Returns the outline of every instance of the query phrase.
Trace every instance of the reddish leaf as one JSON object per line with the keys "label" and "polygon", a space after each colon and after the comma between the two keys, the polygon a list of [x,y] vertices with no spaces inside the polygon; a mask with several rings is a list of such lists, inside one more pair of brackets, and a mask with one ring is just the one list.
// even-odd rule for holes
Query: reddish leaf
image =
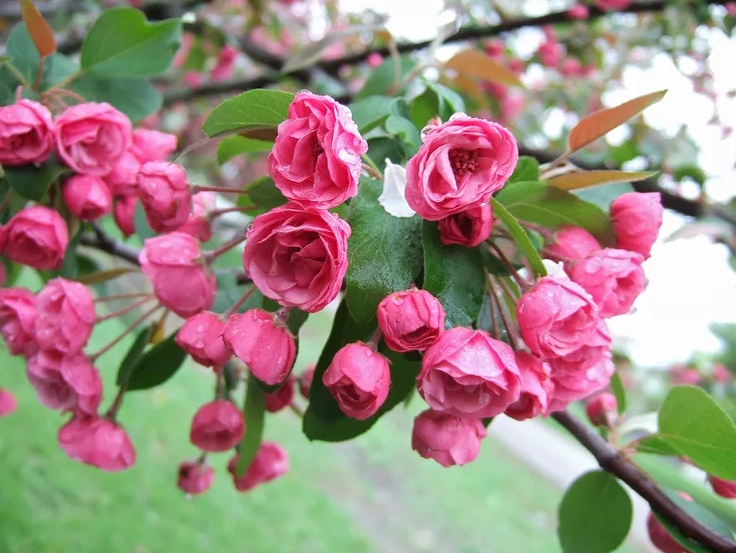
{"label": "reddish leaf", "polygon": [[46,57],[55,52],[57,47],[54,35],[52,31],[43,17],[34,4],[32,0],[20,0],[22,17],[30,36],[34,43],[41,57]]}

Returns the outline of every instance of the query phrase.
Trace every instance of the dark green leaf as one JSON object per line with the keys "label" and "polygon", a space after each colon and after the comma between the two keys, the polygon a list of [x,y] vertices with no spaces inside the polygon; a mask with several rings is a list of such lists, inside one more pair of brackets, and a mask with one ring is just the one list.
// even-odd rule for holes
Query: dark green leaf
{"label": "dark green leaf", "polygon": [[394,99],[384,96],[370,96],[354,102],[349,105],[353,118],[359,128],[360,132],[364,134],[382,123],[391,113],[391,106]]}
{"label": "dark green leaf", "polygon": [[0,287],[10,287],[14,285],[23,272],[23,266],[10,260],[5,257],[0,257],[0,261],[4,270],[5,277],[5,281]]}
{"label": "dark green leaf", "polygon": [[225,101],[212,110],[202,127],[203,131],[210,137],[230,132],[237,132],[241,134],[252,133],[249,138],[266,139],[265,135],[270,132],[272,141],[276,134],[276,127],[287,118],[288,108],[294,98],[294,94],[277,90],[255,89],[243,93]]}
{"label": "dark green leaf", "polygon": [[[212,311],[216,313],[223,313],[239,300],[249,288],[237,284],[237,280],[234,274],[230,273],[225,273],[217,277],[218,290],[213,304]],[[256,288],[246,301],[235,311],[239,313],[243,313],[250,309],[259,308],[263,307],[265,299],[261,292]]]}
{"label": "dark green leaf", "polygon": [[439,110],[440,108],[439,115],[445,123],[450,117],[456,113],[464,113],[466,110],[464,101],[461,95],[449,88],[441,84],[434,82],[428,83],[428,87],[434,90],[440,99]]}
{"label": "dark green leaf", "polygon": [[10,62],[24,77],[28,85],[32,86],[35,81],[38,71],[40,56],[30,36],[24,23],[18,23],[8,34],[6,47]]}
{"label": "dark green leaf", "polygon": [[424,253],[424,281],[423,288],[438,298],[446,312],[446,328],[471,325],[478,317],[485,293],[485,281],[482,258],[478,248],[469,248],[457,245],[447,246],[443,245],[435,222],[423,221],[422,234]]}
{"label": "dark green leaf", "polygon": [[41,201],[45,196],[48,188],[55,181],[67,170],[60,166],[45,164],[38,167],[31,166],[11,167],[5,167],[5,178],[13,189],[24,198],[37,201]]}
{"label": "dark green leaf", "polygon": [[143,244],[148,239],[155,237],[156,233],[152,230],[147,220],[145,211],[139,199],[136,203],[134,221],[136,233]]}
{"label": "dark green leaf", "polygon": [[146,78],[101,78],[95,75],[82,75],[74,80],[69,86],[70,89],[89,101],[104,102],[110,103],[130,118],[132,122],[136,122],[159,110],[162,106],[163,98],[160,92]]}
{"label": "dark green leaf", "polygon": [[176,331],[164,340],[151,348],[146,354],[139,358],[130,372],[127,389],[129,391],[149,389],[159,385],[166,381],[176,373],[183,363],[186,357],[186,353],[175,341]]}
{"label": "dark green leaf", "polygon": [[270,151],[273,147],[273,142],[253,139],[235,135],[223,139],[218,146],[217,153],[218,164],[223,164],[237,156],[245,153]]}
{"label": "dark green leaf", "polygon": [[422,246],[419,240],[421,224],[420,217],[399,218],[389,215],[377,201],[382,191],[383,181],[362,179],[359,188],[359,195],[351,201],[348,220],[352,230],[348,243],[348,265],[346,301],[352,315],[359,323],[367,323],[375,318],[378,303],[392,292],[408,289],[422,268]]}
{"label": "dark green leaf", "polygon": [[287,326],[293,335],[296,336],[298,335],[299,331],[303,325],[307,320],[310,314],[298,308],[292,308],[290,311]]}
{"label": "dark green leaf", "polygon": [[[671,490],[664,489],[665,493],[683,510],[689,514],[708,528],[726,538],[732,540],[734,531],[731,526],[723,520],[704,507],[693,501],[689,501],[685,499],[679,494]],[[675,540],[686,548],[692,553],[711,553],[711,550],[704,547],[683,535],[672,523],[655,511],[655,515],[660,522]]]}
{"label": "dark green leaf", "polygon": [[432,118],[440,115],[440,99],[434,90],[427,88],[424,92],[412,101],[411,108],[411,118],[415,126],[420,129],[424,128]]}
{"label": "dark green leaf", "polygon": [[406,153],[406,157],[412,157],[422,145],[422,140],[419,131],[413,123],[408,119],[394,115],[390,115],[386,120],[385,125],[387,132],[395,136],[399,136],[405,148]]}
{"label": "dark green leaf", "polygon": [[125,384],[129,378],[136,364],[146,348],[155,325],[149,325],[140,331],[122,361],[119,367],[116,378],[116,385],[121,386]]}
{"label": "dark green leaf", "polygon": [[516,167],[512,175],[505,186],[519,182],[536,182],[540,180],[539,175],[539,163],[535,158],[527,156],[520,156]]}
{"label": "dark green leaf", "polygon": [[534,246],[529,236],[519,224],[511,213],[501,204],[495,199],[491,197],[491,203],[493,210],[494,216],[501,220],[506,228],[512,236],[517,246],[528,262],[531,269],[535,275],[545,276],[547,273],[537,250]]}
{"label": "dark green leaf", "polygon": [[370,74],[363,87],[356,95],[356,99],[361,99],[373,96],[380,96],[387,95],[393,86],[398,85],[408,73],[414,69],[416,62],[407,56],[401,56],[400,61],[399,74],[395,76],[394,60],[390,58],[385,59],[383,63]]}
{"label": "dark green leaf", "polygon": [[169,68],[180,45],[182,29],[182,23],[178,18],[150,24],[141,11],[131,8],[122,7],[104,10],[89,30],[83,44],[81,54],[81,66],[84,71],[107,77],[141,77],[161,74]]}
{"label": "dark green leaf", "polygon": [[83,233],[79,230],[70,240],[67,247],[60,271],[61,276],[67,279],[73,279],[77,276],[79,271],[78,264],[77,248]]}
{"label": "dark green leaf", "polygon": [[604,242],[610,242],[612,234],[611,222],[608,214],[596,205],[582,200],[573,194],[538,182],[520,182],[503,189],[496,196],[496,200],[505,206],[512,215],[519,219],[552,228],[562,225],[572,225],[584,228]]}
{"label": "dark green leaf", "polygon": [[736,480],[736,425],[724,410],[702,389],[691,386],[677,386],[670,390],[659,412],[659,433],[667,443],[708,473],[727,480]]}
{"label": "dark green leaf", "polygon": [[614,476],[602,471],[591,471],[582,475],[568,488],[561,502],[558,513],[559,522],[558,535],[564,553],[606,553],[614,551],[622,544],[628,533],[632,522],[633,512],[631,501],[627,493]]}
{"label": "dark green leaf", "polygon": [[236,466],[236,473],[239,477],[243,475],[253,460],[260,446],[263,434],[265,419],[265,396],[264,392],[258,384],[258,380],[249,372],[246,396],[243,411],[246,426],[246,430],[240,443],[239,456],[238,462]]}
{"label": "dark green leaf", "polygon": [[76,62],[69,57],[58,53],[48,56],[45,60],[44,70],[40,88],[41,91],[46,90],[56,84],[77,72],[79,68]]}
{"label": "dark green leaf", "polygon": [[626,392],[618,372],[616,372],[611,379],[610,386],[613,393],[616,398],[617,402],[618,410],[619,414],[624,414],[626,410],[627,405]]}
{"label": "dark green leaf", "polygon": [[244,189],[248,192],[239,195],[237,205],[240,207],[255,205],[258,209],[248,210],[248,215],[254,216],[269,211],[275,207],[286,204],[287,200],[276,186],[272,178],[268,176],[264,176],[249,183]]}
{"label": "dark green leaf", "polygon": [[404,160],[404,155],[398,142],[392,138],[383,137],[370,140],[368,154],[378,167],[379,171],[384,172],[387,158],[394,163],[401,164]]}
{"label": "dark green leaf", "polygon": [[[483,265],[492,275],[501,276],[507,276],[511,274],[509,270],[497,256],[489,252],[487,248],[481,248],[481,254],[483,261]],[[516,267],[520,269],[520,266]]]}

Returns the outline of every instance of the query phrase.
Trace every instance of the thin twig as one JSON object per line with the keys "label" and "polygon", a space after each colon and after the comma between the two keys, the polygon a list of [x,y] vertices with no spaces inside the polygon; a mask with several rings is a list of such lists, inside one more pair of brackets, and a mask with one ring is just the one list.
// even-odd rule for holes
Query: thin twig
{"label": "thin twig", "polygon": [[135,321],[128,326],[121,334],[100,350],[94,354],[89,356],[90,360],[94,363],[100,356],[107,352],[124,338],[128,334],[133,331],[136,327],[157,310],[163,306],[157,305],[142,315]]}

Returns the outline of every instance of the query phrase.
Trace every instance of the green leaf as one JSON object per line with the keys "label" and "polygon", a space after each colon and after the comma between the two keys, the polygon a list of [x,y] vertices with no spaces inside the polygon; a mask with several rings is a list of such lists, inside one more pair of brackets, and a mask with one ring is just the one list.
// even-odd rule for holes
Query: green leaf
{"label": "green leaf", "polygon": [[479,249],[456,245],[446,246],[442,244],[436,222],[423,221],[422,234],[424,253],[424,279],[423,288],[439,299],[446,312],[446,328],[471,325],[478,317],[485,293],[485,278],[483,270],[483,262]]}
{"label": "green leaf", "polygon": [[145,211],[139,199],[136,204],[134,219],[134,224],[136,233],[143,244],[148,239],[155,237],[156,233],[152,230],[147,220]]}
{"label": "green leaf", "polygon": [[[664,489],[665,493],[683,510],[711,530],[730,540],[733,540],[733,528],[723,520],[704,507],[693,501],[689,501],[685,499],[679,494],[671,490]],[[690,553],[711,553],[711,550],[704,547],[683,535],[676,526],[660,515],[655,511],[655,515],[659,521],[676,541],[685,547]]]}
{"label": "green leaf", "polygon": [[671,389],[658,413],[659,433],[667,443],[708,473],[727,480],[736,480],[736,425],[724,410],[702,389],[690,386],[678,386]]}
{"label": "green leaf", "polygon": [[619,414],[624,414],[626,410],[627,404],[626,392],[619,374],[620,373],[616,372],[611,379],[610,384],[611,389],[617,401],[618,410]]}
{"label": "green leaf", "polygon": [[41,92],[49,88],[77,72],[79,68],[76,62],[71,58],[62,54],[56,53],[49,56],[45,60],[44,70],[40,88]]}
{"label": "green leaf", "polygon": [[539,173],[539,163],[535,158],[527,156],[520,156],[515,169],[505,186],[508,186],[514,183],[527,181],[528,182],[536,182],[540,180]]}
{"label": "green leaf", "polygon": [[249,372],[246,396],[243,411],[246,426],[246,430],[240,442],[239,457],[236,467],[236,474],[241,477],[250,465],[258,450],[262,441],[265,419],[265,396],[264,392],[258,384],[258,380]]}
{"label": "green leaf", "polygon": [[163,341],[152,347],[146,354],[139,358],[131,370],[128,380],[127,390],[131,391],[149,389],[159,385],[166,381],[176,373],[183,363],[186,357],[186,353],[175,341],[176,331]]}
{"label": "green leaf", "polygon": [[48,164],[44,164],[39,167],[35,167],[31,165],[18,167],[5,167],[5,178],[13,189],[22,197],[30,200],[41,201],[45,196],[50,185],[58,179],[61,175],[67,171],[64,167]]}
{"label": "green leaf", "polygon": [[363,178],[360,183],[358,196],[350,202],[348,221],[353,231],[348,242],[348,265],[346,301],[352,315],[359,323],[367,323],[375,318],[377,305],[388,295],[393,292],[408,289],[422,268],[422,246],[419,240],[421,221],[420,217],[399,218],[389,215],[377,201],[382,191],[383,181]]}
{"label": "green leaf", "polygon": [[603,185],[575,191],[572,193],[579,198],[585,201],[596,205],[607,212],[612,201],[623,194],[634,191],[633,186],[629,183],[615,183],[613,184]]}
{"label": "green leaf", "polygon": [[6,50],[12,64],[24,77],[28,85],[32,86],[35,81],[39,69],[40,56],[30,36],[24,23],[19,23],[8,33]]}
{"label": "green leaf", "polygon": [[233,158],[237,156],[245,153],[270,151],[273,147],[273,142],[253,139],[237,135],[225,138],[218,144],[217,154],[218,164],[222,165]]}
{"label": "green leaf", "polygon": [[614,551],[622,544],[628,533],[632,522],[633,512],[631,501],[627,493],[614,476],[602,471],[591,471],[582,475],[568,488],[561,502],[558,513],[559,522],[558,535],[564,553],[606,553]]}
{"label": "green leaf", "polygon": [[268,176],[264,176],[249,183],[244,189],[248,192],[240,194],[237,202],[237,206],[244,207],[253,205],[258,206],[257,209],[249,210],[247,214],[253,216],[264,213],[274,208],[287,203],[287,200],[276,186],[272,178]]}
{"label": "green leaf", "polygon": [[426,85],[437,93],[440,102],[439,105],[439,114],[443,121],[447,121],[450,117],[456,113],[464,113],[466,110],[464,101],[461,95],[449,88],[441,84],[435,82],[431,82]]}
{"label": "green leaf", "polygon": [[351,103],[349,107],[352,113],[353,119],[358,126],[360,132],[364,134],[381,124],[391,113],[391,108],[393,99],[385,96],[370,96]]}
{"label": "green leaf", "polygon": [[182,23],[178,18],[150,24],[140,10],[122,7],[104,10],[89,30],[82,46],[81,55],[81,66],[84,71],[107,77],[141,77],[161,74],[169,68],[180,45],[182,29]]}
{"label": "green leaf", "polygon": [[404,154],[398,142],[391,138],[385,137],[370,139],[368,154],[381,172],[385,171],[387,157],[392,163],[402,164],[404,160]]}
{"label": "green leaf", "polygon": [[517,246],[527,260],[531,269],[535,275],[546,276],[547,273],[537,250],[532,243],[528,235],[508,210],[500,203],[495,198],[491,198],[491,203],[493,210],[494,216],[501,220],[513,238]]}
{"label": "green leaf", "polygon": [[420,133],[416,126],[408,119],[394,115],[390,115],[385,122],[385,127],[388,133],[400,137],[402,144],[405,148],[406,153],[406,157],[412,157],[422,145],[422,141]]}
{"label": "green leaf", "polygon": [[415,68],[416,62],[406,55],[400,57],[399,71],[398,80],[396,78],[393,59],[389,57],[377,68],[370,74],[363,87],[354,97],[358,100],[372,96],[380,96],[387,95],[393,86],[401,81],[410,72]]}
{"label": "green leaf", "polygon": [[504,188],[496,196],[496,200],[505,206],[512,215],[521,220],[539,224],[553,229],[562,225],[571,225],[584,228],[593,234],[603,242],[611,242],[612,236],[612,231],[610,219],[607,213],[597,206],[582,200],[571,193],[537,182],[519,182],[510,187]]}
{"label": "green leaf", "polygon": [[74,279],[78,274],[79,270],[77,261],[78,259],[77,254],[77,250],[82,234],[81,230],[70,239],[68,244],[60,270],[60,275],[67,279]]}
{"label": "green leaf", "polygon": [[269,135],[271,140],[276,137],[276,127],[287,118],[288,108],[294,98],[294,94],[276,90],[254,89],[229,99],[214,108],[201,128],[210,138],[229,132],[252,133],[251,138],[264,139]]}
{"label": "green leaf", "polygon": [[[213,304],[212,311],[216,313],[223,313],[242,298],[247,289],[245,286],[238,285],[234,274],[224,274],[217,277],[218,290]],[[263,307],[265,298],[260,291],[256,288],[246,301],[235,312],[242,313],[250,309],[259,308]]]}
{"label": "green leaf", "polygon": [[140,331],[119,366],[116,378],[116,386],[122,386],[127,382],[137,362],[143,353],[148,344],[153,329],[155,325],[149,325]]}
{"label": "green leaf", "polygon": [[136,269],[128,267],[120,267],[101,271],[96,271],[82,274],[72,279],[89,286],[105,283],[118,277],[133,272],[137,272]]}
{"label": "green leaf", "polygon": [[681,456],[680,452],[673,448],[665,439],[660,436],[655,434],[642,438],[636,445],[636,452],[656,455],[671,456],[677,457]]}
{"label": "green leaf", "polygon": [[428,123],[430,119],[440,115],[440,99],[435,91],[428,87],[424,92],[413,100],[411,106],[411,118],[415,126],[420,129],[424,128]]}
{"label": "green leaf", "polygon": [[163,98],[160,92],[146,78],[101,78],[95,75],[87,74],[74,79],[68,88],[90,101],[107,102],[113,105],[127,116],[132,122],[136,122],[159,110],[162,106]]}

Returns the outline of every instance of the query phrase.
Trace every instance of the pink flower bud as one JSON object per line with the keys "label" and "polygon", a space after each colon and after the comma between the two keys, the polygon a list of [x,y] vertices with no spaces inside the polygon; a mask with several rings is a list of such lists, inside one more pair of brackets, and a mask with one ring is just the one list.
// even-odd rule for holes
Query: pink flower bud
{"label": "pink flower bud", "polygon": [[497,61],[501,60],[503,56],[505,48],[504,42],[499,39],[491,39],[485,44],[484,48],[487,55]]}
{"label": "pink flower bud", "polygon": [[98,371],[84,354],[79,353],[68,357],[56,351],[41,351],[27,359],[27,374],[29,381],[36,390],[39,402],[46,407],[64,412],[84,413],[91,415],[95,415],[102,399],[103,385]]}
{"label": "pink flower bud", "polygon": [[204,451],[213,452],[221,452],[232,448],[239,443],[245,430],[245,422],[241,411],[231,402],[224,400],[215,400],[202,406],[195,415],[191,425],[190,440],[193,444]]}
{"label": "pink flower bud", "polygon": [[176,338],[177,344],[181,347],[198,363],[205,366],[218,368],[224,366],[233,356],[224,343],[223,334],[225,323],[215,314],[209,311],[203,311],[188,318],[178,332]]}
{"label": "pink flower bud", "polygon": [[278,126],[278,132],[273,149],[269,157],[269,173],[274,180],[278,189],[290,200],[322,209],[334,207],[357,195],[357,187],[361,172],[361,156],[367,152],[368,146],[366,141],[362,139],[349,109],[328,96],[319,96],[307,91],[300,91],[289,106],[287,119]]}
{"label": "pink flower bud", "polygon": [[[713,367],[712,375],[714,380],[721,383],[726,383],[730,381],[731,375],[728,369],[723,365],[717,362]],[[2,316],[0,310],[0,317]]]}
{"label": "pink flower bud", "polygon": [[108,186],[111,193],[114,197],[120,197],[132,195],[136,194],[136,176],[142,166],[140,162],[129,149],[121,157],[113,167],[111,171],[104,179]]}
{"label": "pink flower bud", "polygon": [[663,553],[690,553],[683,546],[679,544],[658,520],[651,510],[647,518],[647,528],[650,539],[653,545]]}
{"label": "pink flower bud", "polygon": [[14,215],[3,229],[4,245],[3,253],[8,258],[19,263],[41,270],[54,270],[61,267],[69,240],[67,227],[62,217],[54,210],[41,206],[31,206],[23,209]]}
{"label": "pink flower bud", "polygon": [[564,356],[548,359],[554,376],[568,376],[585,371],[590,368],[599,363],[603,355],[610,354],[612,342],[608,326],[604,320],[599,319],[596,329],[588,336],[583,345],[576,350]]}
{"label": "pink flower bud", "polygon": [[148,162],[143,165],[137,175],[137,192],[146,213],[146,217],[152,229],[159,233],[171,232],[180,228],[187,222],[191,212],[191,203],[189,187],[186,174],[183,168],[179,165],[167,162],[160,161],[158,162]]}
{"label": "pink flower bud", "polygon": [[136,453],[129,437],[123,428],[110,420],[89,416],[76,416],[59,429],[58,440],[60,446],[69,457],[79,462],[85,463],[109,472],[124,470],[134,465],[136,460]]}
{"label": "pink flower bud", "polygon": [[17,401],[13,394],[9,391],[0,387],[0,417],[6,416],[11,414],[16,410],[18,406]]}
{"label": "pink flower bud", "polygon": [[17,166],[43,162],[48,158],[54,147],[54,138],[51,113],[46,107],[37,102],[25,99],[19,99],[15,104],[0,107],[0,164],[7,166]]}
{"label": "pink flower bud", "polygon": [[301,394],[305,399],[309,399],[309,394],[313,380],[316,367],[313,363],[313,365],[309,365],[299,377],[299,389]]}
{"label": "pink flower bud", "polygon": [[143,272],[152,282],[156,296],[162,304],[181,317],[188,318],[201,311],[211,309],[217,290],[215,275],[203,264],[201,248],[199,242],[188,234],[176,232],[146,240],[139,257]]}
{"label": "pink flower bud", "polygon": [[586,405],[586,413],[591,423],[596,426],[608,427],[612,427],[618,417],[618,407],[616,397],[609,392],[603,392],[587,400]]}
{"label": "pink flower bud", "polygon": [[662,223],[664,210],[661,201],[661,194],[657,192],[649,193],[630,192],[620,196],[611,203],[610,214],[616,236],[616,244],[617,248],[634,252],[641,254],[647,260],[650,256],[651,247],[655,243]]}
{"label": "pink flower bud", "polygon": [[543,253],[545,257],[557,262],[563,262],[579,259],[602,248],[595,237],[586,230],[582,228],[573,226],[562,226],[556,230],[550,243],[546,244]]}
{"label": "pink flower bud", "polygon": [[407,181],[405,196],[408,203],[423,219],[438,220],[488,203],[491,195],[502,187],[514,171],[518,160],[518,148],[514,136],[500,124],[455,113],[449,121],[437,127],[425,136],[423,144],[416,155],[411,158],[407,165]]}
{"label": "pink flower bud", "polygon": [[434,460],[444,467],[449,467],[455,465],[461,466],[475,460],[480,450],[480,442],[487,434],[486,430],[480,420],[471,418],[463,418],[428,409],[418,415],[414,420],[412,435],[412,449],[418,452],[421,457]]}
{"label": "pink flower bud", "polygon": [[60,277],[48,282],[38,295],[36,303],[38,314],[35,325],[36,337],[41,350],[55,350],[68,355],[73,355],[81,351],[87,343],[92,331],[96,316],[93,296],[89,289],[83,284],[67,280]]}
{"label": "pink flower bud", "polygon": [[724,6],[726,9],[729,16],[736,17],[736,2],[727,2]]}
{"label": "pink flower bud", "polygon": [[131,144],[131,123],[126,116],[109,104],[90,102],[69,107],[55,119],[56,148],[59,156],[65,164],[80,174],[101,177],[109,174]]}
{"label": "pink flower bud", "polygon": [[74,175],[65,181],[62,188],[62,194],[65,204],[73,215],[82,220],[93,221],[110,212],[112,205],[112,198],[107,185],[101,178],[82,175]]}
{"label": "pink flower bud", "polygon": [[481,418],[492,417],[504,412],[510,405],[519,399],[521,388],[521,376],[516,363],[513,350],[506,344],[492,338],[485,331],[456,327],[444,332],[438,341],[425,352],[418,380],[418,391],[432,409],[461,417]]}
{"label": "pink flower bud", "polygon": [[583,399],[608,387],[615,369],[610,352],[605,352],[596,365],[584,371],[580,371],[569,375],[556,375],[553,367],[552,378],[554,390],[549,407],[549,413],[566,409],[569,403]]}
{"label": "pink flower bud", "polygon": [[350,417],[359,420],[364,420],[375,414],[385,401],[389,391],[391,375],[387,359],[363,343],[359,342],[348,344],[340,349],[334,356],[331,363],[323,375],[323,382],[335,399],[341,411]]}
{"label": "pink flower bud", "polygon": [[383,57],[376,52],[371,52],[366,59],[367,65],[371,68],[376,68],[380,66],[383,62]]}
{"label": "pink flower bud", "polygon": [[601,10],[606,11],[623,10],[627,8],[630,4],[632,0],[595,0],[595,5]]}
{"label": "pink flower bud", "polygon": [[517,351],[516,356],[516,361],[522,377],[521,392],[519,399],[508,407],[505,412],[507,416],[520,421],[530,419],[546,413],[554,387],[550,377],[551,368],[547,362],[525,351]]}
{"label": "pink flower bud", "polygon": [[235,66],[235,62],[239,51],[232,46],[226,45],[221,48],[219,53],[217,63],[210,73],[211,77],[214,82],[222,81],[230,78],[234,72]]}
{"label": "pink flower bud", "polygon": [[455,214],[440,220],[438,226],[442,243],[446,245],[456,244],[471,247],[476,246],[487,240],[490,235],[493,224],[492,208],[489,204],[485,204],[478,207],[470,209],[466,211]]}
{"label": "pink flower bud", "polygon": [[273,413],[277,412],[292,404],[295,393],[296,382],[293,375],[289,375],[286,380],[280,388],[274,392],[269,394],[265,394],[265,406],[267,411]]}
{"label": "pink flower bud", "polygon": [[350,226],[336,215],[321,209],[305,208],[298,204],[289,203],[256,217],[251,226],[243,253],[243,264],[246,272],[263,294],[285,306],[297,307],[311,313],[321,310],[338,296],[347,268],[347,240],[351,233]]}
{"label": "pink flower bud", "polygon": [[188,218],[186,223],[178,230],[185,233],[189,234],[204,243],[210,240],[212,236],[212,230],[208,217],[209,213],[215,209],[216,205],[216,195],[211,192],[201,192],[192,196],[191,200],[192,204],[192,213]]}
{"label": "pink flower bud", "polygon": [[576,20],[586,20],[589,16],[589,11],[587,6],[583,4],[576,4],[569,9],[567,13],[570,18]]}
{"label": "pink flower bud", "polygon": [[583,71],[583,66],[581,62],[576,58],[566,58],[562,63],[560,67],[560,72],[563,76],[572,77],[578,76],[582,75]]}
{"label": "pink flower bud", "polygon": [[190,88],[196,90],[201,88],[203,82],[203,78],[201,74],[195,71],[188,71],[184,73],[183,78],[184,83]]}
{"label": "pink flower bud", "polygon": [[552,68],[557,67],[561,61],[564,55],[564,47],[555,40],[548,40],[539,47],[537,52],[540,57],[541,62],[545,67]]}
{"label": "pink flower bud", "polygon": [[598,306],[600,317],[607,318],[628,313],[636,299],[646,287],[646,278],[641,264],[645,259],[637,253],[616,249],[606,248],[592,253],[585,257],[570,264],[568,271],[571,280],[580,285],[588,292]]}
{"label": "pink flower bud", "polygon": [[712,475],[708,475],[708,479],[715,493],[722,497],[730,499],[736,499],[736,482],[722,479]]}
{"label": "pink flower bud", "polygon": [[286,474],[289,469],[289,461],[287,452],[277,443],[268,441],[263,441],[251,463],[248,467],[245,473],[241,476],[237,476],[235,471],[239,455],[232,458],[228,464],[228,471],[232,474],[235,487],[239,491],[244,492],[250,490],[259,485],[266,483]]}
{"label": "pink flower bud", "polygon": [[138,160],[142,164],[152,161],[165,161],[176,150],[178,138],[175,135],[154,130],[142,128],[136,128],[132,134],[132,143],[130,147],[130,151]]}
{"label": "pink flower bud", "polygon": [[543,358],[553,358],[569,354],[584,345],[590,335],[598,325],[598,309],[590,296],[583,288],[566,278],[559,278],[547,276],[539,280],[530,291],[522,295],[517,304],[517,318],[522,338],[533,353]]}
{"label": "pink flower bud", "polygon": [[508,68],[512,71],[517,74],[523,74],[526,68],[524,61],[518,58],[512,58],[507,61]]}
{"label": "pink flower bud", "polygon": [[405,291],[392,293],[381,301],[377,310],[377,320],[387,346],[391,349],[398,352],[415,351],[423,351],[437,341],[444,330],[445,322],[445,312],[439,300],[426,291],[413,288]]}
{"label": "pink flower bud", "polygon": [[125,196],[118,199],[115,203],[113,214],[116,223],[123,234],[127,237],[135,234],[135,212],[137,201],[138,201],[137,196]]}
{"label": "pink flower bud", "polygon": [[274,315],[261,309],[252,309],[243,314],[235,314],[231,315],[224,329],[224,342],[240,360],[246,363],[254,376],[263,382],[270,385],[278,384],[284,381],[292,367],[296,356],[296,343],[287,328],[275,320]]}
{"label": "pink flower bud", "polygon": [[28,290],[23,288],[2,288],[0,292],[0,330],[11,354],[16,355],[24,353],[28,347],[35,342],[35,324],[37,316],[36,303],[36,296]]}
{"label": "pink flower bud", "polygon": [[702,376],[698,370],[698,369],[685,366],[676,366],[671,368],[673,383],[679,385],[698,385],[702,380]]}
{"label": "pink flower bud", "polygon": [[179,465],[177,482],[177,486],[184,492],[191,495],[196,495],[206,492],[211,486],[215,477],[215,470],[204,462],[190,461],[185,461]]}

